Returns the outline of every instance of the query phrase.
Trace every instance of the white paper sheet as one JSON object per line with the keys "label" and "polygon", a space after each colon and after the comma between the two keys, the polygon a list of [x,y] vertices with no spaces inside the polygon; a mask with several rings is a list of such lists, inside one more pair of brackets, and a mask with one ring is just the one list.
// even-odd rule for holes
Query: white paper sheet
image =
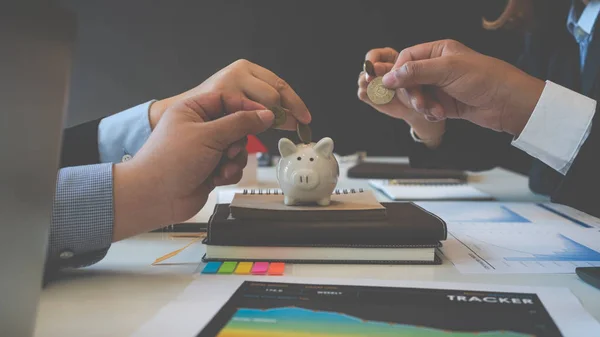
{"label": "white paper sheet", "polygon": [[448,223],[449,236],[442,249],[445,256],[463,273],[574,273],[576,267],[600,266],[600,220],[567,207],[552,204],[480,202],[423,202],[418,204],[441,217]]}
{"label": "white paper sheet", "polygon": [[156,316],[145,324],[131,336],[138,337],[168,336],[173,337],[192,337],[197,335],[226,302],[244,280],[257,281],[322,284],[377,286],[422,288],[435,289],[449,289],[522,293],[536,293],[564,336],[575,336],[580,337],[595,336],[600,329],[600,325],[581,305],[576,297],[567,288],[527,287],[454,283],[442,283],[361,279],[363,280],[278,277],[200,275],[182,293],[178,298],[161,309]]}

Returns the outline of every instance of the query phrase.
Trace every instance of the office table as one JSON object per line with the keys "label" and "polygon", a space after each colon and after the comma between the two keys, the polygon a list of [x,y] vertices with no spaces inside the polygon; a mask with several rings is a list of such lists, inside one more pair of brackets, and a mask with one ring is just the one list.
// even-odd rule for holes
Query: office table
{"label": "office table", "polygon": [[[105,259],[90,267],[66,272],[64,278],[49,285],[41,295],[35,336],[128,336],[156,314],[158,310],[172,300],[193,280],[205,248],[201,243],[196,243],[174,258],[156,266],[150,266],[157,257],[182,247],[193,239],[187,238],[173,238],[169,232],[145,234],[113,244]],[[440,266],[344,265],[287,265],[285,276],[312,277],[359,278],[364,277],[386,279],[500,284],[511,285],[568,287],[580,300],[584,306],[596,319],[600,320],[600,291],[584,283],[574,274],[524,274],[504,275],[462,274],[447,260]],[[527,187],[527,178],[502,169],[495,169],[490,171],[471,175],[470,179],[474,186],[502,201],[546,201],[546,198],[532,194]],[[369,188],[366,180],[352,180],[345,178],[349,163],[341,163],[340,188]],[[259,181],[266,187],[276,186],[274,168],[258,168]],[[383,195],[377,194],[380,200],[387,200]]]}

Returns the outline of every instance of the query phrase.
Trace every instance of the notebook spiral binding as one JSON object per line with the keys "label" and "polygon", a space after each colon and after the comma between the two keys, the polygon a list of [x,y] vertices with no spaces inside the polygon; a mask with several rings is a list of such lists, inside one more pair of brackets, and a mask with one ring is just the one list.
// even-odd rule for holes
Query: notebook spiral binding
{"label": "notebook spiral binding", "polygon": [[[282,195],[284,194],[282,190],[278,189],[244,189],[243,192],[244,195]],[[363,193],[365,189],[361,188],[357,189],[351,188],[353,189],[337,189],[331,194],[338,194],[336,195],[346,194]]]}

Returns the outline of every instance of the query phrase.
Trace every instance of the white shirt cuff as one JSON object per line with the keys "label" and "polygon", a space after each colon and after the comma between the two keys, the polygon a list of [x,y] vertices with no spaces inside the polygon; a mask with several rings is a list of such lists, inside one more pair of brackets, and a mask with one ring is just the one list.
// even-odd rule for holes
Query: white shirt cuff
{"label": "white shirt cuff", "polygon": [[563,175],[567,173],[580,148],[590,133],[592,121],[596,108],[596,101],[578,93],[547,80],[546,85],[534,110],[525,127],[517,139],[512,141],[512,145],[522,150],[545,163]]}
{"label": "white shirt cuff", "polygon": [[105,118],[101,120],[98,129],[98,142],[100,161],[102,163],[117,163],[131,159],[144,144],[149,137],[151,132],[149,117],[149,111],[150,107],[156,100],[152,100],[129,109]]}

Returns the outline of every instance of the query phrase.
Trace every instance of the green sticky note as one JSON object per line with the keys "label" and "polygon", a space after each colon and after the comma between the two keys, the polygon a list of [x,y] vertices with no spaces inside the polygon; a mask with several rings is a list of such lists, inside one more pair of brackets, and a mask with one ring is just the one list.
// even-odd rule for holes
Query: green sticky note
{"label": "green sticky note", "polygon": [[227,261],[228,262],[224,262],[218,271],[218,274],[232,274],[235,269],[237,265],[237,262]]}

